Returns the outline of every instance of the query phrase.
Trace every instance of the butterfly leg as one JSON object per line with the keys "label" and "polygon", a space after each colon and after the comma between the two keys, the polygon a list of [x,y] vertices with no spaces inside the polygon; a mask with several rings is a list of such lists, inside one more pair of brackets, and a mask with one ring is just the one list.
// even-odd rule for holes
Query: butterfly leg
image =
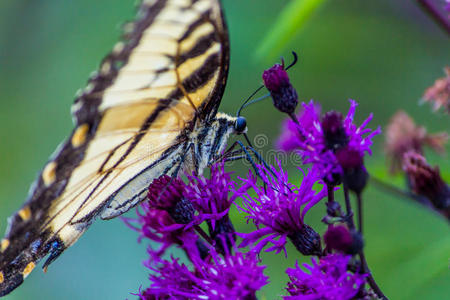
{"label": "butterfly leg", "polygon": [[[223,159],[227,162],[245,158],[251,163],[253,168],[258,176],[261,177],[257,167],[253,159],[251,154],[248,150],[252,152],[259,162],[261,162],[265,167],[270,172],[275,176],[276,176],[265,160],[262,157],[259,152],[254,149],[248,139],[247,137],[246,139],[250,146],[246,146],[240,141],[236,141],[229,147],[225,153],[216,159],[213,163],[220,161]],[[232,150],[238,146],[240,146],[240,149]]]}
{"label": "butterfly leg", "polygon": [[258,161],[262,163],[269,172],[276,177],[276,175],[272,170],[270,166],[268,164],[262,157],[260,153],[253,148],[254,147],[249,146],[248,149],[252,151],[258,160]]}
{"label": "butterfly leg", "polygon": [[245,154],[245,158],[250,162],[255,172],[256,175],[257,173],[257,176],[261,177],[260,173],[259,172],[258,168],[251,155],[248,151],[246,146],[240,141],[236,141],[236,143],[240,146],[242,150]]}
{"label": "butterfly leg", "polygon": [[214,158],[209,164],[210,167],[213,164],[225,159],[226,160],[230,157],[235,155],[240,154],[243,152],[242,149],[234,150],[238,145],[238,143],[236,140],[230,147],[217,157]]}
{"label": "butterfly leg", "polygon": [[232,155],[231,155],[225,158],[224,159],[225,162],[230,162],[242,159],[245,159],[246,157],[246,155],[237,155],[241,153],[237,153]]}

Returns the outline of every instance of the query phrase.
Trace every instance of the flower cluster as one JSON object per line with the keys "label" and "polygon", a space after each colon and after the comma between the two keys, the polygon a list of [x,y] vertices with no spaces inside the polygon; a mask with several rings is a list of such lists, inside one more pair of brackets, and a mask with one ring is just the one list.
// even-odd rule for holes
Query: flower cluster
{"label": "flower cluster", "polygon": [[207,220],[209,231],[212,238],[218,242],[221,235],[227,235],[228,243],[235,239],[234,233],[235,231],[233,226],[229,219],[228,214],[230,207],[236,198],[240,195],[238,191],[233,192],[230,196],[230,191],[235,190],[235,184],[231,177],[231,172],[225,172],[224,162],[212,166],[210,179],[203,176],[188,175],[189,184],[185,188],[185,196],[195,207],[199,212],[197,219],[197,223]]}
{"label": "flower cluster", "polygon": [[386,134],[385,151],[391,160],[390,173],[396,173],[401,170],[404,154],[411,150],[421,154],[424,154],[424,147],[427,146],[439,153],[442,153],[446,150],[444,146],[448,139],[447,133],[443,132],[432,134],[427,133],[425,127],[416,125],[413,119],[404,111],[398,111],[391,119],[387,127]]}
{"label": "flower cluster", "polygon": [[[144,264],[154,273],[150,276],[151,286],[138,295],[143,299],[254,299],[257,291],[267,283],[267,278],[263,273],[264,267],[259,265],[259,260],[254,252],[244,253],[237,251],[235,245],[235,231],[228,214],[231,205],[236,197],[240,195],[231,179],[231,173],[225,171],[224,162],[212,166],[209,178],[202,175],[191,174],[186,176],[187,182],[164,175],[154,180],[148,190],[148,200],[141,204],[137,220],[139,227],[140,239],[146,238],[161,246],[157,249],[148,248],[149,258]],[[191,262],[192,268],[180,262],[180,258],[163,259],[162,256],[170,246],[176,246],[182,249]],[[200,226],[204,221],[208,225],[209,233],[204,232]]]}
{"label": "flower cluster", "polygon": [[349,267],[351,256],[338,254],[332,254],[321,258],[317,261],[312,258],[312,265],[305,264],[303,265],[309,272],[302,270],[299,265],[286,271],[291,281],[288,284],[287,290],[291,296],[284,297],[284,299],[301,300],[327,299],[332,300],[342,300],[353,299],[360,292],[360,288],[364,285],[367,275],[363,274],[355,273],[349,271]]}
{"label": "flower cluster", "polygon": [[[147,201],[142,203],[138,212],[137,229],[141,240],[145,238],[153,242],[148,249],[149,258],[144,264],[151,271],[149,285],[138,294],[141,299],[228,299],[251,300],[257,299],[257,292],[268,283],[269,278],[263,273],[265,267],[260,264],[259,254],[263,251],[287,254],[286,244],[291,243],[297,252],[305,256],[313,256],[312,265],[305,264],[303,270],[299,265],[286,271],[290,280],[287,284],[285,299],[324,299],[347,300],[372,296],[384,297],[371,276],[364,257],[361,224],[355,228],[348,190],[356,191],[359,200],[367,179],[367,172],[364,166],[364,156],[371,153],[372,138],[380,133],[380,129],[373,130],[366,128],[371,119],[371,115],[358,127],[353,121],[357,104],[352,99],[348,114],[344,117],[341,113],[333,111],[321,115],[319,104],[313,102],[303,103],[303,108],[297,115],[298,94],[291,84],[284,65],[277,64],[263,73],[263,80],[272,97],[276,108],[290,116],[291,120],[285,122],[283,134],[278,143],[279,147],[285,151],[295,151],[300,154],[305,165],[310,165],[305,171],[296,166],[304,175],[298,185],[290,181],[280,162],[273,166],[264,161],[261,156],[257,156],[258,162],[252,161],[253,169],[244,177],[240,177],[235,181],[231,173],[226,171],[224,161],[211,166],[209,176],[194,174],[186,174],[184,179],[164,175],[154,180],[149,187]],[[305,217],[312,208],[326,199],[326,214],[322,221],[329,226],[323,236],[305,222]],[[254,227],[252,232],[237,232],[229,213],[233,207],[237,208]],[[163,255],[173,246],[183,249],[188,261],[172,256],[168,259]],[[344,213],[334,195],[342,180],[346,204]]]}
{"label": "flower cluster", "polygon": [[353,123],[355,111],[357,104],[354,100],[350,100],[350,109],[345,118],[340,113],[333,111],[327,113],[321,116],[321,112],[320,105],[311,100],[309,103],[303,103],[303,108],[297,115],[295,119],[289,119],[285,121],[282,130],[282,134],[277,144],[279,149],[285,151],[295,151],[299,153],[303,160],[304,164],[311,164],[317,167],[320,172],[322,177],[329,183],[337,184],[346,170],[351,170],[357,168],[363,168],[363,158],[366,153],[371,154],[370,146],[372,145],[372,138],[381,132],[380,128],[373,130],[366,128],[372,118],[371,114],[359,127]]}
{"label": "flower cluster", "polygon": [[155,272],[150,275],[151,286],[140,294],[141,299],[149,300],[158,299],[219,299],[223,300],[228,299],[255,299],[255,293],[268,283],[268,277],[263,274],[264,266],[258,266],[259,260],[255,254],[251,252],[246,254],[239,252],[232,254],[228,252],[223,255],[221,255],[211,248],[209,255],[206,259],[197,258],[192,260],[193,269],[189,269],[185,264],[180,263],[179,259],[173,258],[169,260],[160,259],[155,262],[157,266],[149,265],[149,269]]}
{"label": "flower cluster", "polygon": [[[313,189],[313,185],[320,179],[317,175],[317,171],[313,169],[305,176],[299,188],[288,182],[288,178],[287,173],[282,170],[279,164],[279,170],[273,167],[269,170],[262,165],[258,165],[260,175],[265,187],[258,184],[257,177],[250,174],[248,178],[242,179],[246,191],[243,195],[243,204],[238,208],[246,214],[247,221],[252,220],[258,228],[255,232],[239,235],[244,239],[240,247],[244,247],[250,244],[257,244],[253,251],[259,252],[269,243],[273,244],[265,251],[271,251],[275,250],[277,254],[282,250],[286,251],[285,246],[288,238],[292,241],[295,247],[304,255],[321,255],[322,251],[320,241],[320,237],[311,227],[304,223],[304,217],[308,210],[321,200],[328,194],[325,188],[316,193]],[[257,196],[251,196],[248,190],[250,187]]]}
{"label": "flower cluster", "polygon": [[392,117],[387,129],[385,144],[385,150],[390,159],[390,170],[392,174],[397,173],[402,169],[408,183],[407,187],[410,191],[411,198],[415,201],[433,209],[448,219],[450,219],[450,189],[440,175],[438,167],[431,167],[426,161],[424,148],[427,146],[439,154],[445,154],[445,145],[449,137],[447,133],[443,132],[432,134],[427,133],[426,127],[416,125],[413,119],[405,111],[399,111]]}

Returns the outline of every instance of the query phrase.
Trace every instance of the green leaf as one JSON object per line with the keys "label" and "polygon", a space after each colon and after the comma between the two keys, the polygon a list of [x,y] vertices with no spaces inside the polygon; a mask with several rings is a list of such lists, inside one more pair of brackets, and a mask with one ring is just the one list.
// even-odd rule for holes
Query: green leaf
{"label": "green leaf", "polygon": [[260,45],[256,53],[256,59],[261,60],[273,56],[280,52],[284,48],[291,38],[297,34],[303,27],[306,22],[320,6],[326,0],[292,0],[281,12],[274,26]]}
{"label": "green leaf", "polygon": [[[393,269],[387,282],[383,287],[388,295],[394,299],[415,299],[414,294],[419,291],[424,286],[437,277],[445,272],[448,272],[448,262],[450,250],[450,237],[447,236],[441,240],[435,242],[426,247],[412,259],[400,265]],[[402,280],[407,280],[409,286],[414,286],[414,289],[401,289],[398,287]]]}

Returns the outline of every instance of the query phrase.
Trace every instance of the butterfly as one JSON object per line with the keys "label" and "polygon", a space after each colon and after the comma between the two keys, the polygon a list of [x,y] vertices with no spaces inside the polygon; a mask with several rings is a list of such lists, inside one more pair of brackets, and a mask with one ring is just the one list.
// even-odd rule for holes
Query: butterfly
{"label": "butterfly", "polygon": [[148,185],[161,175],[177,176],[179,172],[202,172],[225,148],[230,135],[246,132],[246,123],[244,117],[233,117],[217,112],[226,84],[229,62],[229,40],[220,0],[143,0],[140,4],[137,19],[126,25],[123,38],[103,60],[98,70],[91,76],[85,89],[78,94],[72,107],[72,111],[75,127],[70,135],[55,151],[32,186],[27,200],[17,213],[9,218],[7,232],[0,244],[0,297],[8,294],[21,284],[40,260],[47,257],[43,265],[44,270],[82,235],[96,218],[111,219],[124,213],[145,199]]}

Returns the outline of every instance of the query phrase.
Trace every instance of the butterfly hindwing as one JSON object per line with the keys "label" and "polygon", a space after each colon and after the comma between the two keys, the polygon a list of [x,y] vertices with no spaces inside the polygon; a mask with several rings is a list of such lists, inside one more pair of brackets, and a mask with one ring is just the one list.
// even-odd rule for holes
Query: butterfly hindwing
{"label": "butterfly hindwing", "polygon": [[72,108],[75,128],[70,136],[57,150],[47,163],[31,189],[28,200],[18,212],[9,219],[7,232],[0,249],[0,296],[7,294],[19,285],[41,259],[48,255],[45,267],[76,241],[97,216],[108,219],[124,213],[144,198],[146,188],[153,179],[165,173],[174,173],[187,144],[186,138],[196,119],[206,119],[215,115],[222,96],[228,70],[229,51],[227,30],[223,18],[219,0],[144,0],[141,4],[137,20],[126,25],[124,38],[103,61],[98,71],[90,79],[86,88],[78,95]]}

